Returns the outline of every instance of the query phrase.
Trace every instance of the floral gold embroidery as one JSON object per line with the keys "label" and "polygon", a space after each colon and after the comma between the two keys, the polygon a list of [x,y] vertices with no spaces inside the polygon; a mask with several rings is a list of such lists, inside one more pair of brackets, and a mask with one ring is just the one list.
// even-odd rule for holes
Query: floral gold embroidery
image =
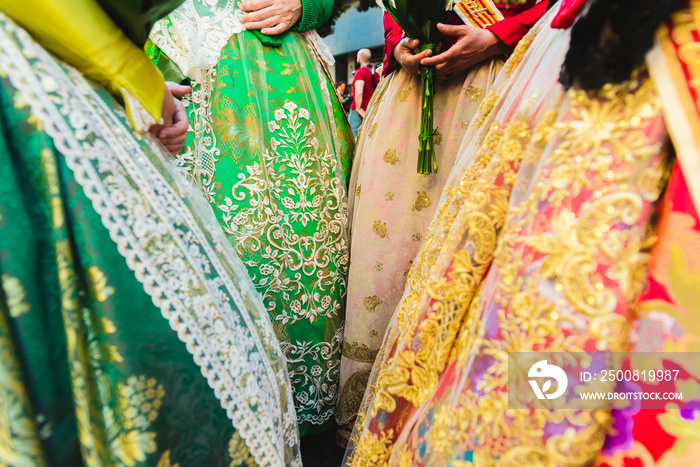
{"label": "floral gold embroidery", "polygon": [[375,221],[373,225],[373,232],[380,238],[384,238],[388,237],[387,228],[387,224],[384,222],[379,221]]}
{"label": "floral gold embroidery", "polygon": [[490,115],[499,97],[497,93],[492,90],[490,90],[486,98],[481,102],[479,110],[478,117],[474,119],[472,125],[479,128],[483,125]]}
{"label": "floral gold embroidery", "polygon": [[393,429],[386,432],[382,432],[380,436],[369,432],[363,433],[361,440],[352,456],[348,462],[348,467],[366,467],[387,466],[391,451],[390,447],[393,440]]}
{"label": "floral gold embroidery", "polygon": [[370,127],[368,131],[368,138],[372,138],[376,132],[378,127],[378,123],[374,122]]}
{"label": "floral gold embroidery", "polygon": [[380,303],[381,305],[381,301],[379,297],[375,295],[371,296],[369,296],[364,298],[364,306],[366,310],[370,312],[374,312],[376,308]]}
{"label": "floral gold embroidery", "polygon": [[481,88],[470,85],[470,86],[465,88],[464,91],[471,102],[472,101],[478,101],[482,96],[484,92]]}
{"label": "floral gold embroidery", "polygon": [[236,431],[231,438],[228,445],[228,453],[231,460],[229,466],[232,467],[238,467],[256,465],[256,462],[249,449],[247,444],[238,431]]}
{"label": "floral gold embroidery", "polygon": [[387,192],[385,195],[385,200],[388,201],[393,201],[394,197],[394,193],[392,192]]}
{"label": "floral gold embroidery", "polygon": [[383,157],[384,162],[385,162],[391,165],[395,165],[400,162],[400,160],[397,155],[395,149],[388,149],[385,153]]}
{"label": "floral gold embroidery", "polygon": [[[601,93],[561,92],[569,104],[561,114],[543,113],[534,118],[521,108],[505,124],[486,117],[478,126],[486,126],[473,166],[467,167],[458,183],[446,189],[447,201],[440,207],[408,277],[408,289],[386,338],[391,352],[377,361],[378,375],[364,416],[372,417],[371,425],[360,419],[356,453],[368,452],[396,463],[405,455],[404,438],[416,442],[407,451],[430,458],[419,460],[427,464],[452,465],[471,451],[474,465],[536,465],[585,465],[595,461],[613,421],[609,411],[541,411],[536,417],[529,411],[507,411],[507,353],[546,349],[558,352],[581,352],[584,344],[600,350],[627,351],[629,326],[625,312],[639,294],[644,273],[648,200],[658,199],[660,175],[649,174],[649,167],[663,174],[665,153],[651,130],[659,124],[659,101],[648,78],[637,77],[626,84],[606,87]],[[539,172],[527,196],[518,203],[511,193],[522,172],[531,177],[535,166]],[[431,399],[448,364],[458,379],[472,378],[465,387],[440,385],[441,397]],[[395,428],[402,429],[405,417],[421,412],[408,437],[402,431],[393,442]],[[569,427],[560,433],[543,436],[544,430],[552,425]],[[459,247],[439,256],[445,242],[459,242]],[[444,278],[433,271],[438,259],[444,266]]]}
{"label": "floral gold embroidery", "polygon": [[415,88],[412,84],[411,86],[410,86],[406,89],[400,92],[399,97],[399,101],[402,103],[406,102]]}
{"label": "floral gold embroidery", "polygon": [[13,318],[17,318],[30,311],[31,309],[30,305],[26,302],[26,292],[20,280],[6,273],[1,276],[2,282],[2,286],[5,293],[10,315]]}
{"label": "floral gold embroidery", "polygon": [[429,196],[425,190],[421,192],[417,192],[417,197],[414,203],[413,208],[414,211],[420,211],[431,206],[431,200]]}
{"label": "floral gold embroidery", "polygon": [[179,467],[179,463],[172,463],[171,460],[171,455],[170,450],[166,450],[162,455],[157,464],[156,467]]}
{"label": "floral gold embroidery", "polygon": [[536,26],[525,35],[518,43],[516,47],[506,63],[504,67],[504,72],[510,76],[520,64],[524,58],[525,54],[529,49],[534,39],[537,35],[541,27]]}
{"label": "floral gold embroidery", "polygon": [[[377,349],[370,349],[367,345],[346,341],[343,344],[342,355],[358,362],[369,363],[373,363],[377,357],[378,351]],[[367,298],[371,299],[378,299],[376,296]]]}
{"label": "floral gold embroidery", "polygon": [[114,294],[115,290],[113,287],[107,285],[107,278],[103,271],[98,267],[94,266],[87,269],[87,274],[92,286],[92,289],[98,301],[105,302],[110,296]]}

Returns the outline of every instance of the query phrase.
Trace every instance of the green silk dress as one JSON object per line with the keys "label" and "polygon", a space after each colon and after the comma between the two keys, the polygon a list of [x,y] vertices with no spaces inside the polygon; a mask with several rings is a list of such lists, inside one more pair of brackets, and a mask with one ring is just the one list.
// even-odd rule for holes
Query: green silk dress
{"label": "green silk dress", "polygon": [[[353,145],[351,131],[319,54],[324,46],[310,32],[300,33],[314,22],[305,16],[296,30],[269,39],[258,32],[215,29],[216,18],[237,23],[237,1],[219,0],[217,10],[197,0],[190,0],[155,26],[151,34],[151,55],[166,74],[176,69],[191,80],[193,91],[188,107],[191,129],[184,150],[177,159],[177,166],[204,192],[225,233],[246,267],[270,315],[287,359],[301,435],[323,430],[333,424],[332,418],[337,397],[348,262],[346,185]],[[196,15],[212,17],[209,28],[195,33],[191,26]],[[311,7],[331,9],[333,2],[304,1],[305,15],[319,12]],[[208,51],[216,51],[210,64],[202,61]],[[315,13],[314,20],[324,22],[328,15]],[[223,41],[217,42],[218,33],[226,34]]]}
{"label": "green silk dress", "polygon": [[120,104],[108,93],[47,52],[29,34],[0,12],[0,321],[0,466],[177,466],[300,465],[295,414],[284,359],[267,313],[245,271],[224,237],[200,194],[181,192],[179,181],[169,168],[166,152],[153,137],[134,133]]}

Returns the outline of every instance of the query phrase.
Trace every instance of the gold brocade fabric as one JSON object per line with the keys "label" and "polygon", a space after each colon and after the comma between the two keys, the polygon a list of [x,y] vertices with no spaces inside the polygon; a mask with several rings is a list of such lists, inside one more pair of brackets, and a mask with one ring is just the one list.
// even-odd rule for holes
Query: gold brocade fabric
{"label": "gold brocade fabric", "polygon": [[626,82],[591,94],[576,89],[566,92],[556,80],[568,45],[569,32],[548,28],[556,7],[523,40],[485,98],[469,130],[421,250],[414,263],[401,304],[397,307],[372,373],[347,464],[355,467],[443,465],[459,466],[588,465],[598,456],[613,421],[608,410],[508,410],[507,389],[507,353],[546,350],[559,352],[626,351],[634,305],[642,289],[651,238],[648,232],[652,213],[668,174],[666,134],[659,97],[643,69]]}

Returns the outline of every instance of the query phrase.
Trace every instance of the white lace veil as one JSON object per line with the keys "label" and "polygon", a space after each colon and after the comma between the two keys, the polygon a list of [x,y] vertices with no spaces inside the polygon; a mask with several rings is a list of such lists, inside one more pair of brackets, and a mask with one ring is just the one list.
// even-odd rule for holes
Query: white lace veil
{"label": "white lace veil", "polygon": [[183,4],[166,17],[157,22],[152,29],[150,36],[151,40],[178,66],[185,76],[192,78],[200,77],[202,72],[216,65],[222,48],[233,34],[242,33],[245,29],[239,19],[242,13],[239,9],[240,0],[186,0]]}

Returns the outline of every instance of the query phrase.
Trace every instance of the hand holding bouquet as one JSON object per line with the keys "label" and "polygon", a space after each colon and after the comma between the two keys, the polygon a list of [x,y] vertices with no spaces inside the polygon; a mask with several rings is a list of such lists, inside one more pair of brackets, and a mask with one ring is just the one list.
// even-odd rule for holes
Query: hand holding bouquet
{"label": "hand holding bouquet", "polygon": [[[452,1],[448,0],[380,0],[386,10],[409,37],[417,39],[421,42],[420,51],[429,50],[436,52],[441,36],[436,24],[446,21]],[[436,86],[436,75],[435,68],[421,65],[420,69],[422,80],[422,103],[420,138],[417,172],[423,174],[436,173],[438,168],[434,150],[433,137],[436,131],[433,127],[433,103]]]}

